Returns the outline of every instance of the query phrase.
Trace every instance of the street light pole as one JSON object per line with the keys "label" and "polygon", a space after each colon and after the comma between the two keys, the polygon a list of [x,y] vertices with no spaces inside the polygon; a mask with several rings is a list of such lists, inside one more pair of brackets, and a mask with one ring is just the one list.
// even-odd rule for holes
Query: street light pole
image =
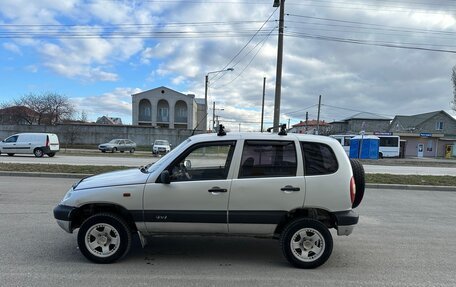
{"label": "street light pole", "polygon": [[[209,74],[219,73],[221,72],[232,71],[235,69],[233,68],[228,68],[226,69],[220,70],[208,72],[205,77],[205,115],[207,118],[208,112],[208,103],[207,98],[208,100],[208,94]],[[207,130],[207,119],[204,128],[206,132]]]}
{"label": "street light pole", "polygon": [[277,132],[280,124],[280,113],[281,91],[282,70],[283,54],[283,44],[284,22],[284,4],[285,0],[274,0],[273,8],[280,6],[279,29],[278,40],[277,61],[276,80],[275,95],[274,114],[274,118],[273,123],[274,131]]}

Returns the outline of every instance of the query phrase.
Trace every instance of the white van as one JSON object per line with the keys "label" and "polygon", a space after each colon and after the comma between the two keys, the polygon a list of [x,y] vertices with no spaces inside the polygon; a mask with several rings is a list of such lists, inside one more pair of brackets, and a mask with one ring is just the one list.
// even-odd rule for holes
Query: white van
{"label": "white van", "polygon": [[58,138],[56,134],[48,133],[20,133],[8,137],[0,142],[0,154],[5,153],[12,157],[15,154],[33,154],[37,157],[42,157],[46,153],[49,157],[53,157],[59,150],[59,142]]}

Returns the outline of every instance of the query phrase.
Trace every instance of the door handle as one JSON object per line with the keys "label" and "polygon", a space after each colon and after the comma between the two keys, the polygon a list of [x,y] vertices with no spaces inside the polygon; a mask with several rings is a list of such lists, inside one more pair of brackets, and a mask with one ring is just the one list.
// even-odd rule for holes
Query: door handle
{"label": "door handle", "polygon": [[208,192],[215,193],[226,193],[227,191],[227,189],[223,189],[218,187],[214,187],[210,189],[209,188]]}
{"label": "door handle", "polygon": [[300,191],[300,187],[294,187],[290,185],[286,185],[286,186],[281,188],[281,191],[288,192],[296,192]]}

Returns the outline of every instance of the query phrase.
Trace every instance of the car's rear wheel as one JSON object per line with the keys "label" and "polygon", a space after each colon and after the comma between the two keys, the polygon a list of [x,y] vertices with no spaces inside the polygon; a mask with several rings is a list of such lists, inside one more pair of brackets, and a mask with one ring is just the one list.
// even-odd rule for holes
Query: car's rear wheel
{"label": "car's rear wheel", "polygon": [[355,181],[356,188],[354,202],[353,200],[352,208],[356,208],[361,202],[363,198],[365,191],[365,172],[363,167],[360,161],[356,159],[350,159],[350,161],[352,168],[353,173],[353,177]]}
{"label": "car's rear wheel", "polygon": [[135,149],[133,147],[131,150],[130,148],[130,153],[134,153],[135,151]]}
{"label": "car's rear wheel", "polygon": [[87,259],[96,263],[110,263],[114,262],[127,254],[130,248],[132,239],[130,229],[123,219],[114,214],[108,213],[99,214],[93,215],[83,222],[78,233],[78,245],[81,252]]}
{"label": "car's rear wheel", "polygon": [[50,157],[54,157],[55,155],[55,153],[49,153],[48,156]]}
{"label": "car's rear wheel", "polygon": [[36,148],[33,153],[34,153],[35,157],[43,157],[44,153],[43,150],[39,149],[41,148]]}
{"label": "car's rear wheel", "polygon": [[326,226],[321,222],[311,219],[299,219],[290,223],[285,229],[281,237],[281,246],[284,255],[291,264],[299,268],[309,269],[318,267],[327,261],[332,252],[333,242],[331,234]]}

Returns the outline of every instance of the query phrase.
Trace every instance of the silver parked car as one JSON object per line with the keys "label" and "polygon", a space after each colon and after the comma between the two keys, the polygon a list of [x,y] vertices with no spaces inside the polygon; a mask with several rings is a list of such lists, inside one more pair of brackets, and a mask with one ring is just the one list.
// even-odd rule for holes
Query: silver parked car
{"label": "silver parked car", "polygon": [[119,151],[123,153],[124,151],[128,151],[133,154],[136,148],[136,143],[128,139],[114,139],[110,141],[111,142],[101,144],[97,147],[100,151],[104,152],[108,151],[113,153],[117,151]]}

